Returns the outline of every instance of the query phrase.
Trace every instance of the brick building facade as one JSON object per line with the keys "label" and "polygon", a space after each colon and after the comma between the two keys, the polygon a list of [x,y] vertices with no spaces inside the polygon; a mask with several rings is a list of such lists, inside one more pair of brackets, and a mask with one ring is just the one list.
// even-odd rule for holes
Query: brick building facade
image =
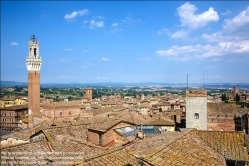
{"label": "brick building facade", "polygon": [[57,121],[58,122],[73,122],[73,121],[80,113],[80,107],[81,107],[80,103],[77,103],[73,101],[71,102],[63,102],[59,103],[55,102],[46,102],[42,103],[42,107],[41,112],[42,116],[42,120],[45,121],[52,123]]}
{"label": "brick building facade", "polygon": [[28,112],[28,106],[26,105],[16,105],[18,106],[13,106],[0,108],[1,116],[1,130],[7,131],[11,131],[20,129],[22,128],[20,119],[21,120],[25,118]]}

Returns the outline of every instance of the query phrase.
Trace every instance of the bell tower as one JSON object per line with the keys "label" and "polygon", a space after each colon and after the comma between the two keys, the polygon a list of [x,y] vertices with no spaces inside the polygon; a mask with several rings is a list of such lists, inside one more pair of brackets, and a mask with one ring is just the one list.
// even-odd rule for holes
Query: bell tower
{"label": "bell tower", "polygon": [[42,63],[41,57],[39,55],[39,43],[36,38],[33,34],[31,38],[28,42],[28,51],[29,55],[26,58],[26,64],[28,72],[28,118],[29,122],[28,123],[28,127],[31,128],[41,120],[40,115],[40,71]]}

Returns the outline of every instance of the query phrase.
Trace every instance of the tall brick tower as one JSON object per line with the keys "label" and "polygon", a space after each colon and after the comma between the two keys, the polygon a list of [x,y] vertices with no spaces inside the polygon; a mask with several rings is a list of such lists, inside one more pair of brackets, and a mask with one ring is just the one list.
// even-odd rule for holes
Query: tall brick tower
{"label": "tall brick tower", "polygon": [[192,90],[186,90],[186,128],[194,128],[202,130],[207,130],[207,90],[196,90],[198,91]]}
{"label": "tall brick tower", "polygon": [[90,100],[91,103],[92,101],[92,88],[86,88],[85,91],[85,95],[84,96]]}
{"label": "tall brick tower", "polygon": [[29,120],[28,127],[31,128],[39,121],[40,109],[40,71],[42,63],[41,57],[39,57],[39,43],[36,38],[33,34],[31,38],[28,42],[28,50],[29,54],[26,58],[26,64],[28,72],[28,119]]}

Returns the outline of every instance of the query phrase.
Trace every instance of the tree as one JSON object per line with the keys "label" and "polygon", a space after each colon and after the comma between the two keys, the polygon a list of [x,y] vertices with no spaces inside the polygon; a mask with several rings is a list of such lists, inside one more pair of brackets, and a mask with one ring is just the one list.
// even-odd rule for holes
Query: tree
{"label": "tree", "polygon": [[238,93],[236,93],[235,100],[237,104],[240,100],[240,95],[239,97]]}
{"label": "tree", "polygon": [[225,93],[221,95],[223,96],[221,98],[223,99],[221,100],[226,102],[227,101],[227,97]]}

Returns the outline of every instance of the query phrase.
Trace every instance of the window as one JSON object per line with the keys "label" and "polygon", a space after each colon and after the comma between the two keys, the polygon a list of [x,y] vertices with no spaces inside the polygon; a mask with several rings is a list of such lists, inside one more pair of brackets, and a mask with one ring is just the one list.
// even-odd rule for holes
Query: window
{"label": "window", "polygon": [[71,115],[71,111],[70,110],[69,115]]}
{"label": "window", "polygon": [[62,116],[62,112],[60,112],[60,116]]}
{"label": "window", "polygon": [[102,146],[102,135],[103,134],[99,133],[99,145]]}
{"label": "window", "polygon": [[195,113],[194,116],[195,119],[199,119],[199,113]]}
{"label": "window", "polygon": [[36,48],[34,48],[34,54],[36,57]]}

